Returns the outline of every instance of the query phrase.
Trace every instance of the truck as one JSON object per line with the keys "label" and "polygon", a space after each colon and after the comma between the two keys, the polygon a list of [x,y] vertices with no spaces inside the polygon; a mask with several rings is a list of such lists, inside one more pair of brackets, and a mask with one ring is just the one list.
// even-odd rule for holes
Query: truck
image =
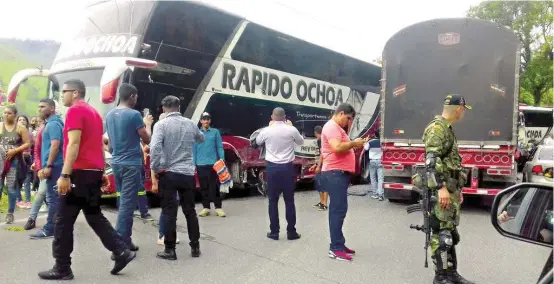
{"label": "truck", "polygon": [[441,115],[445,97],[449,94],[461,94],[467,101],[474,109],[466,112],[464,118],[453,126],[457,139],[463,167],[469,172],[467,182],[462,189],[463,194],[481,197],[484,202],[490,202],[499,191],[516,183],[518,170],[514,159],[518,138],[518,107],[519,91],[520,41],[514,32],[505,27],[481,19],[463,18],[449,18],[424,21],[405,28],[391,37],[386,44],[383,53],[381,101],[381,140],[383,152],[384,182],[384,194],[389,201],[408,200],[414,201],[420,197],[413,187],[412,176],[419,171],[424,171],[425,148],[422,139],[423,131],[436,115]]}

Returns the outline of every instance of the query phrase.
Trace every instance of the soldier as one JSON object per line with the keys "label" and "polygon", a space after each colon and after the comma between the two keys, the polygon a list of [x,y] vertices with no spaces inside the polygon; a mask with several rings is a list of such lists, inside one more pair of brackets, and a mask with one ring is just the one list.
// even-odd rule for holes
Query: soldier
{"label": "soldier", "polygon": [[457,272],[457,260],[455,247],[460,239],[457,229],[460,213],[460,206],[463,201],[461,188],[467,179],[467,175],[464,171],[461,164],[462,160],[458,152],[458,147],[456,138],[451,125],[462,119],[466,108],[470,110],[472,106],[466,105],[465,100],[462,96],[456,94],[446,95],[442,115],[436,116],[426,128],[422,139],[425,143],[426,157],[425,163],[428,174],[427,186],[434,195],[438,194],[438,201],[431,212],[430,225],[432,231],[431,242],[431,249],[432,259],[435,266],[435,273],[434,284],[471,284],[474,283],[465,279]]}

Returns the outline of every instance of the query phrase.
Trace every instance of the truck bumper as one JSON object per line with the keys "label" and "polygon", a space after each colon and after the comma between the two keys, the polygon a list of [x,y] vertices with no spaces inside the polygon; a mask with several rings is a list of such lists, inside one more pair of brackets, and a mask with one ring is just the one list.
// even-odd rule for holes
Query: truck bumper
{"label": "truck bumper", "polygon": [[[409,200],[418,199],[419,193],[413,190],[413,186],[411,184],[391,183],[386,183],[383,185],[385,198],[393,200]],[[474,195],[490,196],[494,196],[498,194],[502,189],[473,188],[472,188],[465,187],[461,189],[463,194]]]}
{"label": "truck bumper", "polygon": [[475,188],[469,188],[465,187],[461,189],[463,194],[480,195],[484,195],[493,196],[497,195],[500,191],[503,191],[500,189],[495,189],[479,188],[473,189]]}
{"label": "truck bumper", "polygon": [[417,192],[413,190],[413,186],[411,184],[389,183],[383,183],[384,191],[384,197],[390,200],[416,200],[420,196]]}

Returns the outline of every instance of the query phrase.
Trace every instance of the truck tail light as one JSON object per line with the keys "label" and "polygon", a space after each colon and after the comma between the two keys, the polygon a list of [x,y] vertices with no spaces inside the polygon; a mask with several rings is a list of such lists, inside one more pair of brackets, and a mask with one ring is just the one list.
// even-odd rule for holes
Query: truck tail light
{"label": "truck tail light", "polygon": [[507,170],[491,169],[487,169],[487,174],[490,175],[510,175],[512,173],[511,170]]}

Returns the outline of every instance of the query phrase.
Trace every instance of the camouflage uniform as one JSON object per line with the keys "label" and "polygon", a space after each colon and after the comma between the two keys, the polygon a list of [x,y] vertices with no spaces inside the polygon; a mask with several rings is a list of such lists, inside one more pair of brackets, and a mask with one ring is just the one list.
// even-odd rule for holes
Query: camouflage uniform
{"label": "camouflage uniform", "polygon": [[[457,260],[455,246],[459,243],[460,239],[457,229],[460,217],[460,201],[461,189],[467,180],[467,175],[462,166],[462,160],[458,150],[457,140],[451,125],[443,116],[436,116],[426,128],[422,139],[425,143],[427,171],[433,170],[433,174],[438,179],[427,179],[427,186],[432,194],[438,198],[438,190],[445,184],[450,196],[451,205],[445,209],[441,208],[437,200],[431,213],[430,226],[432,230],[431,243],[431,253],[437,276],[435,278],[434,283],[472,283],[462,278],[457,272]],[[450,105],[465,105],[465,101],[462,97],[461,103],[454,102]],[[449,105],[452,95],[448,95],[444,105]],[[428,157],[434,157],[431,170]],[[472,108],[466,105],[467,109]],[[458,95],[453,95],[458,99]]]}

